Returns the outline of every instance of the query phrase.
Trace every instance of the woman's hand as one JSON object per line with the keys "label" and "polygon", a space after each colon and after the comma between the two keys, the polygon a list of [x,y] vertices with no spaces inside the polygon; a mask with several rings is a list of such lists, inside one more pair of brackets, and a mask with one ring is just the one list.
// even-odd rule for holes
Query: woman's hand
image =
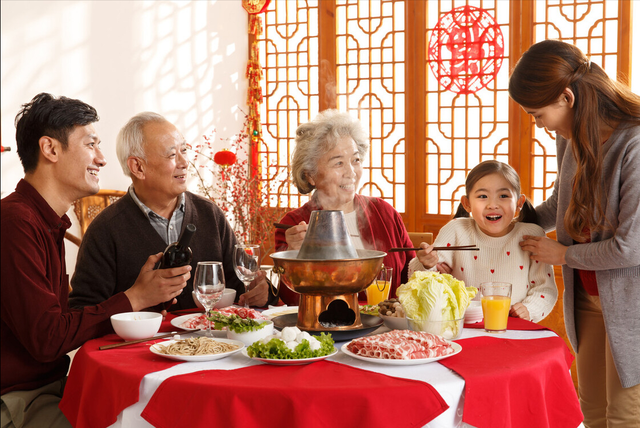
{"label": "woman's hand", "polygon": [[520,243],[521,249],[530,252],[530,259],[545,263],[552,265],[562,265],[566,264],[565,255],[568,247],[561,244],[556,241],[544,236],[535,236],[525,235]]}
{"label": "woman's hand", "polygon": [[416,253],[418,260],[422,263],[425,268],[430,269],[437,264],[438,260],[438,256],[437,251],[433,251],[433,245],[430,245],[424,242],[423,241],[420,245],[421,250]]}
{"label": "woman's hand", "polygon": [[515,303],[510,309],[509,316],[514,317],[520,318],[531,321],[530,316],[528,309],[521,303]]}
{"label": "woman's hand", "polygon": [[288,246],[288,250],[299,250],[305,237],[308,226],[306,222],[302,221],[299,224],[290,228],[285,231],[285,238]]}

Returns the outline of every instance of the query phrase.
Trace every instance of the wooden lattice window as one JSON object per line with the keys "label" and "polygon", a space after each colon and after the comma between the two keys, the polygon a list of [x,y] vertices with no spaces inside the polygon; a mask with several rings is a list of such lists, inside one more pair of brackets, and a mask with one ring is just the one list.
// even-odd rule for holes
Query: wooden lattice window
{"label": "wooden lattice window", "polygon": [[[531,118],[509,99],[507,89],[509,72],[517,59],[532,43],[547,38],[558,38],[577,45],[612,76],[630,77],[631,52],[629,36],[631,2],[603,0],[493,1],[325,0],[272,1],[264,16],[264,33],[260,40],[260,60],[264,70],[263,137],[258,151],[263,181],[275,180],[278,172],[288,165],[294,145],[296,127],[326,108],[334,107],[359,117],[369,129],[371,146],[361,184],[360,193],[384,198],[402,214],[409,231],[436,231],[448,221],[463,191],[464,177],[479,161],[495,158],[509,163],[520,173],[524,191],[538,204],[549,196],[556,173],[555,144],[552,136],[532,126]],[[467,12],[466,19],[493,31],[484,47],[494,60],[490,68],[486,58],[476,64],[482,71],[473,82],[451,64],[447,64],[460,80],[452,84],[434,71],[433,51],[449,56],[453,45],[434,44],[456,25],[462,28],[468,24],[459,16]],[[280,186],[280,201],[273,195],[272,202],[282,207],[296,208],[309,200],[287,182]]]}

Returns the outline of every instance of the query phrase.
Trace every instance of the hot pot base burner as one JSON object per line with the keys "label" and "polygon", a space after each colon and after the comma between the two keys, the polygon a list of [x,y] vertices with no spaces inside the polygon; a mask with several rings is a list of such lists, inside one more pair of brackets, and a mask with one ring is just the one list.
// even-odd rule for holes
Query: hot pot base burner
{"label": "hot pot base burner", "polygon": [[[348,330],[336,330],[314,331],[307,331],[312,335],[319,335],[322,333],[330,333],[336,342],[347,341],[363,336],[376,330],[383,324],[382,318],[373,315],[361,314],[362,327]],[[294,314],[286,314],[273,318],[274,326],[280,330],[286,327],[293,327],[297,326],[298,316],[295,312]]]}
{"label": "hot pot base burner", "polygon": [[318,317],[318,321],[321,326],[326,328],[330,328],[352,326],[356,320],[356,314],[344,300],[333,300],[328,306]]}

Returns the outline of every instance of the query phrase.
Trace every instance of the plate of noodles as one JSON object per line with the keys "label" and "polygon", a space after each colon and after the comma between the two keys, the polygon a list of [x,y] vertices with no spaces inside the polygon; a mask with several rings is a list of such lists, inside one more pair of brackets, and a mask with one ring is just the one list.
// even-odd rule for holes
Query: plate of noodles
{"label": "plate of noodles", "polygon": [[154,344],[150,348],[151,352],[162,357],[174,360],[192,362],[210,361],[228,357],[244,349],[244,345],[241,341],[228,339],[201,337],[190,338],[179,340],[169,340]]}

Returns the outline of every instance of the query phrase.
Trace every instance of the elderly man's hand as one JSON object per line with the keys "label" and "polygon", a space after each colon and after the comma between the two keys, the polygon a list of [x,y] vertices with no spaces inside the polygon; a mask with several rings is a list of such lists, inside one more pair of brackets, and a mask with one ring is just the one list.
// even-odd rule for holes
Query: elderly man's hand
{"label": "elderly man's hand", "polygon": [[162,252],[149,257],[141,269],[138,277],[132,287],[124,292],[128,298],[134,311],[138,311],[164,302],[171,301],[179,295],[180,295],[187,282],[190,277],[191,266],[189,265],[175,268],[154,270],[156,264],[161,260]]}
{"label": "elderly man's hand", "polygon": [[288,250],[299,250],[305,237],[308,226],[306,222],[302,221],[299,224],[290,228],[285,231],[285,238],[288,246]]}
{"label": "elderly man's hand", "polygon": [[269,285],[266,280],[266,273],[260,269],[257,274],[255,279],[249,284],[249,291],[241,295],[238,300],[238,305],[245,306],[245,300],[248,300],[249,306],[263,307],[266,306],[269,298]]}

